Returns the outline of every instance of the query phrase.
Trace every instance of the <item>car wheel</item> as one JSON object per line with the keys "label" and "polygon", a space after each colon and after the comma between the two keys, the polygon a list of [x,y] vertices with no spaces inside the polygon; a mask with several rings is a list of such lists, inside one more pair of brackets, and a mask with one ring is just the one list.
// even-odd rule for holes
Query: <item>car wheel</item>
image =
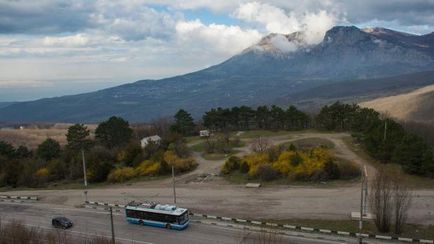
{"label": "car wheel", "polygon": [[165,228],[166,226],[166,229],[171,229],[171,225],[170,224],[166,224]]}

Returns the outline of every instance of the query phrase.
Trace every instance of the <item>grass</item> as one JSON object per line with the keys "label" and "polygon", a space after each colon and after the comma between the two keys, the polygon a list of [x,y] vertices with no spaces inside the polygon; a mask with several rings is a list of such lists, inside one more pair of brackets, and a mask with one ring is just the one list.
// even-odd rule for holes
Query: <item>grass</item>
{"label": "grass", "polygon": [[[358,221],[349,219],[345,220],[335,220],[313,219],[289,219],[285,220],[263,220],[269,222],[307,227],[322,229],[326,229],[333,230],[351,232],[358,232]],[[404,237],[420,239],[434,239],[434,225],[427,225],[429,226],[410,224],[406,224],[404,227],[404,232],[398,236]],[[396,236],[392,233],[379,233],[377,230],[373,221],[364,221],[363,226],[363,233],[378,234],[385,235],[389,235]]]}
{"label": "grass", "polygon": [[372,166],[376,168],[385,167],[386,170],[399,177],[400,181],[404,183],[410,187],[416,189],[434,189],[434,179],[432,179],[425,177],[413,175],[408,174],[403,171],[400,165],[391,163],[385,164],[378,161],[369,156],[365,150],[363,149],[361,145],[357,144],[353,138],[349,137],[344,139],[344,141],[350,149],[360,157],[371,163]]}
{"label": "grass", "polygon": [[310,138],[306,138],[288,142],[281,144],[287,147],[291,144],[293,144],[297,148],[303,150],[310,149],[312,148],[321,146],[327,148],[327,149],[331,149],[335,147],[334,143],[332,141],[322,138],[312,137]]}
{"label": "grass", "polygon": [[[195,152],[205,152],[206,148],[206,141],[204,140],[191,146],[190,147],[191,150]],[[238,141],[240,142],[236,145],[234,145],[230,143],[229,148],[232,152],[234,148],[237,148],[245,146],[245,142],[241,141]]]}
{"label": "grass", "polygon": [[250,131],[244,131],[240,134],[239,138],[244,139],[248,139],[255,138],[261,136],[263,137],[278,136],[288,135],[292,133],[292,131],[287,131],[281,130],[277,131],[265,130],[252,130]]}

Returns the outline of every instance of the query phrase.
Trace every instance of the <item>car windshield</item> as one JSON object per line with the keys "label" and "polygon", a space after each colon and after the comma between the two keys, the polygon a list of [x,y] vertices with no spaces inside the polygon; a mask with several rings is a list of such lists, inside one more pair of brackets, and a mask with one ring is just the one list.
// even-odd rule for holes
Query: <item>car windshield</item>
{"label": "car windshield", "polygon": [[70,222],[70,220],[64,217],[60,217],[56,219],[64,223]]}

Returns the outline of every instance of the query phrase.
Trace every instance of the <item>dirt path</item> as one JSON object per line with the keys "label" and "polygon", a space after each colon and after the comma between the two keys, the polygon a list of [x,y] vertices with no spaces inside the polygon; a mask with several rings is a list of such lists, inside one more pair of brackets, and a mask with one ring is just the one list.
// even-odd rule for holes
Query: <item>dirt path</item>
{"label": "dirt path", "polygon": [[[350,137],[350,135],[346,133],[337,133],[301,132],[295,132],[289,135],[266,137],[272,145],[276,145],[288,142],[311,138],[319,138],[327,140],[333,143],[334,145],[335,156],[339,157],[359,165],[362,167],[366,166],[368,177],[368,179],[372,178],[375,172],[375,168],[369,164],[366,160],[360,157],[353,151],[352,151],[343,140]],[[193,178],[203,175],[218,175],[222,166],[223,166],[225,159],[219,160],[207,160],[202,157],[200,153],[196,152],[192,155],[198,163],[197,169],[185,175],[178,177],[178,182],[187,182]],[[239,152],[235,156],[243,156],[252,152],[251,149],[252,140],[244,139],[245,146],[236,148]],[[191,146],[201,142],[199,141],[188,145]]]}

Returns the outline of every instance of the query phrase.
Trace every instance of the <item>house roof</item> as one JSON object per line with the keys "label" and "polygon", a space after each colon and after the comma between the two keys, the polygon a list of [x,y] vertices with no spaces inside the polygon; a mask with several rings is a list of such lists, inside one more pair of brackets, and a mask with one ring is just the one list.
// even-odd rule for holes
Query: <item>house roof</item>
{"label": "house roof", "polygon": [[141,140],[142,141],[157,141],[161,140],[161,137],[157,135],[153,135],[153,136],[146,137]]}

